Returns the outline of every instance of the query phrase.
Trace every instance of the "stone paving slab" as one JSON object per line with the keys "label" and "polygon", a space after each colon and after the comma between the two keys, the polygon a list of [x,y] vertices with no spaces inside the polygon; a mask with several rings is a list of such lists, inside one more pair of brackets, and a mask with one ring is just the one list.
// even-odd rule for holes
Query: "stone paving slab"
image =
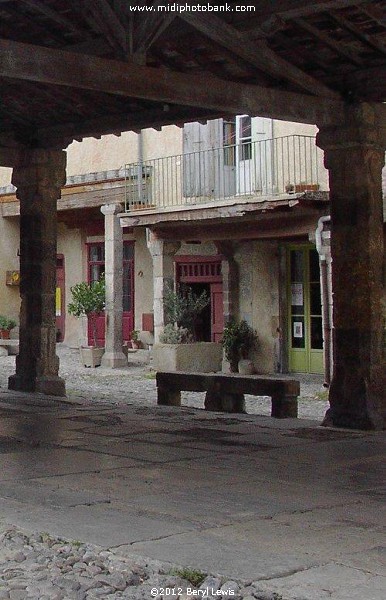
{"label": "stone paving slab", "polygon": [[[184,408],[157,407],[153,380],[145,378],[147,366],[139,365],[108,374],[95,368],[93,376],[75,367],[70,400],[16,393],[0,388],[0,529],[15,525],[27,531],[44,532],[111,551],[111,557],[125,556],[138,561],[151,560],[198,569],[238,581],[241,599],[275,600],[281,596],[287,600],[382,600],[386,597],[385,532],[385,435],[381,432],[358,432],[318,427],[323,411],[319,399],[315,408],[311,396],[304,398],[307,419],[274,420],[265,414],[229,415],[198,410],[192,404]],[[84,592],[83,598],[104,597],[150,600],[150,589],[145,582],[122,597],[119,591]],[[264,399],[258,409],[265,409]],[[70,372],[71,360],[65,367]]]}

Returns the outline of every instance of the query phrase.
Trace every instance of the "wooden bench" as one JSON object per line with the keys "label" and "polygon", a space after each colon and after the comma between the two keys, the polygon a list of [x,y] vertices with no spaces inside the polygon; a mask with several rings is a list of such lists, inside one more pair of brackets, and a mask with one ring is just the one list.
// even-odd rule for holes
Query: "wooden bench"
{"label": "wooden bench", "polygon": [[263,396],[270,396],[272,400],[271,409],[271,416],[278,418],[297,418],[298,402],[297,398],[300,392],[300,383],[295,380],[273,375],[264,376],[216,373],[164,372],[159,371],[156,375],[158,405],[181,406],[181,391],[205,392],[205,410],[228,412],[245,412],[245,401],[244,394]]}

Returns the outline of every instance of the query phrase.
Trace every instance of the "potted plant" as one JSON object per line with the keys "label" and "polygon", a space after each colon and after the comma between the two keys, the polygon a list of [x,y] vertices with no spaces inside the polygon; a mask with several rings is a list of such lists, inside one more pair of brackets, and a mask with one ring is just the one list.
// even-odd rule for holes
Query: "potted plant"
{"label": "potted plant", "polygon": [[133,330],[131,333],[130,337],[131,345],[133,349],[139,349],[141,346],[141,342],[139,336],[139,331],[137,330]]}
{"label": "potted plant", "polygon": [[97,317],[105,309],[105,281],[102,279],[89,284],[85,282],[78,283],[70,288],[72,296],[72,301],[68,305],[68,312],[74,316],[79,317],[87,317],[89,323],[91,327],[93,339],[93,346],[85,347],[81,346],[81,357],[85,366],[95,367],[100,365],[102,357],[105,349],[97,346]]}
{"label": "potted plant", "polygon": [[188,286],[182,286],[176,291],[167,288],[164,297],[164,303],[166,322],[163,332],[160,337],[160,343],[153,345],[153,364],[156,370],[165,371],[212,372],[221,370],[222,348],[220,343],[197,341],[198,324],[203,310],[211,302],[206,290],[198,295]]}
{"label": "potted plant", "polygon": [[16,328],[17,323],[15,320],[2,315],[0,315],[0,333],[1,339],[10,339],[10,332],[15,326]]}
{"label": "potted plant", "polygon": [[[233,318],[229,320],[224,329],[222,343],[226,358],[229,362],[231,372],[239,372],[239,365],[241,361],[248,359],[251,351],[257,347],[258,341],[257,333],[245,320],[237,321]],[[249,368],[249,373],[254,372],[255,369]]]}

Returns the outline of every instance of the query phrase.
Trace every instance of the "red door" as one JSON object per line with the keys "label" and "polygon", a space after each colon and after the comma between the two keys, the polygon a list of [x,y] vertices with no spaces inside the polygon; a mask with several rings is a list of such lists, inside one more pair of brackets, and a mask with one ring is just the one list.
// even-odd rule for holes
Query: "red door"
{"label": "red door", "polygon": [[213,283],[210,285],[211,307],[211,338],[213,342],[220,342],[222,338],[223,331],[224,325],[223,302],[223,287],[222,283]]}
{"label": "red door", "polygon": [[65,333],[65,280],[64,259],[64,255],[58,253],[56,260],[56,295],[55,299],[56,311],[56,341],[61,343],[64,339]]}

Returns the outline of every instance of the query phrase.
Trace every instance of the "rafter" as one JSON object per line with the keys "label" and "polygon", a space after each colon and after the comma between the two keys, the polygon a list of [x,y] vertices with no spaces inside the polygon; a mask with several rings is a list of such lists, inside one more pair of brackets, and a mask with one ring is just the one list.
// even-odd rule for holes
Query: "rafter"
{"label": "rafter", "polygon": [[[230,114],[248,114],[309,123],[324,123],[339,120],[343,106],[342,100],[327,98],[320,98],[252,85],[239,84],[204,75],[183,74],[160,69],[83,55],[5,40],[0,40],[0,76],[66,86],[70,88],[95,90],[126,97],[145,99],[163,103],[168,103],[207,109]],[[193,119],[195,111],[191,111]]]}
{"label": "rafter", "polygon": [[159,12],[156,10],[158,6],[165,4],[164,0],[154,0],[151,5],[154,11],[149,13],[146,19],[142,19],[140,25],[135,33],[135,38],[136,42],[135,47],[135,52],[143,53],[147,51],[163,32],[172,22],[176,18],[177,14],[172,12],[167,13]]}
{"label": "rafter", "polygon": [[386,55],[386,47],[376,39],[374,35],[370,36],[361,31],[361,30],[352,23],[337,13],[333,12],[331,16],[339,25],[352,33],[356,37],[369,46],[373,48],[384,55]]}
{"label": "rafter", "polygon": [[320,82],[282,58],[266,46],[264,42],[252,43],[247,35],[231,26],[216,16],[205,13],[180,13],[180,17],[202,33],[254,66],[273,77],[281,81],[286,80],[309,93],[326,97],[337,97],[336,93]]}
{"label": "rafter", "polygon": [[128,34],[122,24],[115,12],[111,7],[107,0],[84,0],[84,4],[83,11],[85,19],[94,26],[104,35],[111,45],[117,51],[120,56],[127,56],[128,52]]}
{"label": "rafter", "polygon": [[347,50],[343,45],[338,43],[333,39],[325,33],[315,27],[306,21],[302,19],[297,19],[293,21],[295,24],[309,33],[325,45],[329,47],[333,50],[340,56],[342,56],[347,59],[351,62],[359,66],[361,66],[363,63],[361,59],[351,51]]}
{"label": "rafter", "polygon": [[255,17],[260,18],[269,18],[272,14],[276,14],[287,20],[309,16],[323,12],[327,12],[361,4],[361,0],[313,0],[312,2],[309,0],[282,0],[274,2],[271,0],[259,0],[253,13],[247,13]]}
{"label": "rafter", "polygon": [[42,14],[47,17],[51,20],[60,25],[66,29],[75,33],[80,34],[84,37],[88,37],[85,31],[76,26],[76,24],[62,15],[53,10],[49,5],[37,2],[33,0],[21,0],[22,3],[26,5],[34,11]]}

